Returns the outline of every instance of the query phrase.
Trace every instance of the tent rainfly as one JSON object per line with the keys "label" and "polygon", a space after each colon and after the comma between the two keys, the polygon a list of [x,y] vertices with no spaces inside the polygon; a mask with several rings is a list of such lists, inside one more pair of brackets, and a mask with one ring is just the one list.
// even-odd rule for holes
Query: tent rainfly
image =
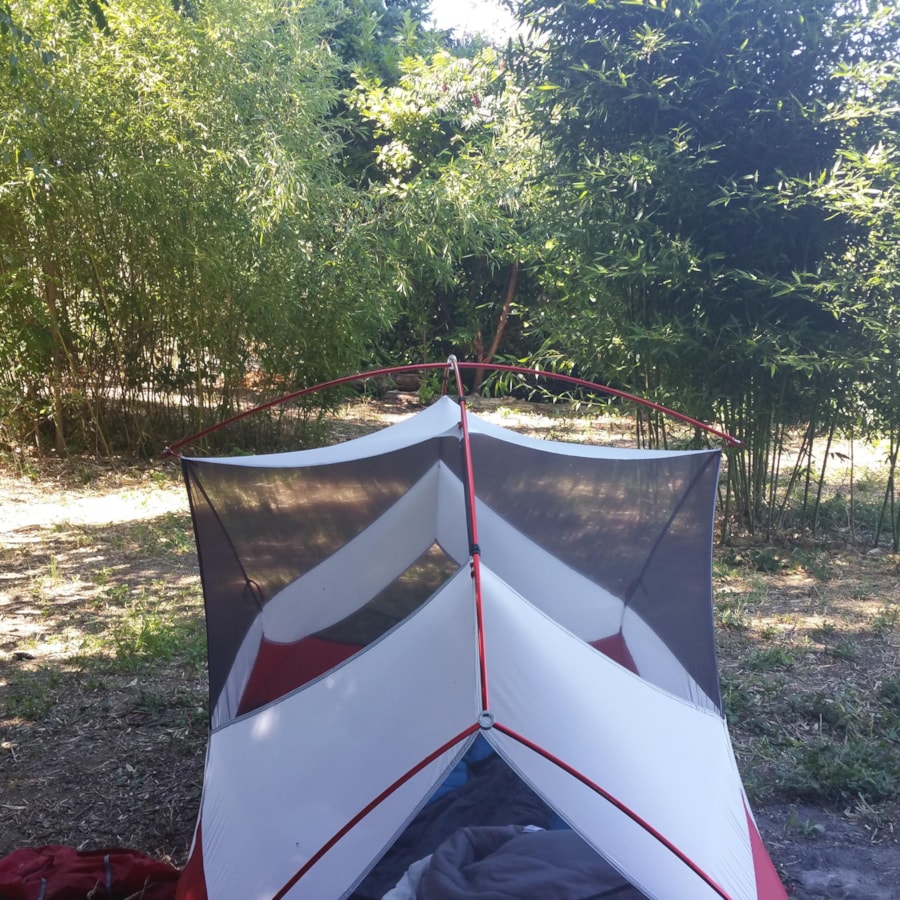
{"label": "tent rainfly", "polygon": [[241,900],[369,898],[653,898],[657,900],[780,900],[787,897],[755,825],[739,775],[722,711],[712,621],[711,546],[720,450],[645,452],[530,439],[466,414],[465,404],[444,396],[431,407],[382,431],[332,447],[272,455],[182,460],[193,515],[207,612],[211,725],[200,813],[189,861],[179,881],[178,900]]}

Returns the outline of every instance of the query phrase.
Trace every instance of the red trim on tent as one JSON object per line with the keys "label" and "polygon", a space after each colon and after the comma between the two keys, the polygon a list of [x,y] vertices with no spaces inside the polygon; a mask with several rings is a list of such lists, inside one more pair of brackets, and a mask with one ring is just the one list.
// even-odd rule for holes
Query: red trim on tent
{"label": "red trim on tent", "polygon": [[612,660],[635,674],[639,674],[636,665],[621,631],[611,635],[588,643]]}
{"label": "red trim on tent", "polygon": [[509,728],[495,722],[494,728],[536,753],[544,759],[558,767],[606,800],[648,833],[664,846],[687,866],[724,900],[732,900],[731,896],[727,893],[706,873],[674,844],[665,837],[644,819],[607,791],[565,762],[551,754],[538,745]]}
{"label": "red trim on tent", "polygon": [[176,887],[175,900],[209,900],[204,871],[202,844],[202,821],[197,828],[192,849],[188,860],[180,876]]}
{"label": "red trim on tent", "polygon": [[383,791],[350,820],[316,852],[274,896],[271,900],[281,900],[318,861],[371,812],[387,798],[432,762],[455,745],[479,730],[479,726],[474,724],[444,744],[417,764]]}
{"label": "red trim on tent", "polygon": [[362,649],[364,645],[337,642],[312,636],[308,636],[292,643],[278,643],[263,638],[258,649],[256,659],[247,684],[242,694],[238,710],[239,716],[285,695],[309,682],[335,667]]}
{"label": "red trim on tent", "polygon": [[748,807],[745,801],[744,806],[747,819],[757,887],[757,897],[761,900],[787,900],[788,896],[785,888],[770,857]]}

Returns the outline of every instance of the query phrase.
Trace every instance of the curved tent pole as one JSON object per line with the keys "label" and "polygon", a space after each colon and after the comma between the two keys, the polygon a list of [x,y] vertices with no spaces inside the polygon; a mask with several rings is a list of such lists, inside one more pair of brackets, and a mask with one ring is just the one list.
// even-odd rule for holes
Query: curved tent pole
{"label": "curved tent pole", "polygon": [[346,376],[288,393],[230,417],[176,442],[166,447],[160,454],[160,459],[178,454],[178,449],[245,418],[251,415],[326,389],[374,377],[419,371],[425,369],[447,368],[447,363],[428,363],[384,368]]}
{"label": "curved tent pole", "polygon": [[731,896],[709,875],[689,857],[648,822],[613,795],[561,759],[550,753],[540,746],[512,729],[497,722],[493,727],[565,772],[608,802],[661,844],[693,872],[723,900],[732,900]]}
{"label": "curved tent pole", "polygon": [[483,369],[546,378],[627,400],[656,411],[674,419],[690,425],[725,441],[729,447],[736,448],[742,446],[742,442],[731,435],[695,418],[639,396],[611,387],[572,376],[519,366],[503,364],[471,363],[459,363],[460,368],[468,370]]}
{"label": "curved tent pole", "polygon": [[289,892],[322,857],[326,855],[335,845],[385,800],[435,760],[454,746],[478,731],[478,724],[473,724],[438,748],[405,773],[355,815],[304,863],[274,896],[272,900],[282,900]]}
{"label": "curved tent pole", "polygon": [[177,454],[179,449],[251,415],[323,390],[371,378],[431,370],[441,370],[445,372],[444,385],[446,391],[447,377],[455,364],[458,380],[460,371],[481,369],[550,379],[630,401],[692,426],[725,441],[729,447],[736,448],[742,446],[741,441],[711,425],[645,398],[608,386],[571,376],[520,366],[490,363],[455,362],[452,366],[449,361],[440,363],[422,363],[382,368],[346,376],[288,393],[230,417],[167,446],[160,454],[160,458],[167,458]]}

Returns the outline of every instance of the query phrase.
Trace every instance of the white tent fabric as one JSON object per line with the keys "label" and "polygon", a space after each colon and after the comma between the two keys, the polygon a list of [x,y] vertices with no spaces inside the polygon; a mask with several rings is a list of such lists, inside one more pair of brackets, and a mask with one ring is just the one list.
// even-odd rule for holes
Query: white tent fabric
{"label": "white tent fabric", "polygon": [[[468,555],[464,533],[452,513],[463,508],[463,484],[439,461],[396,504],[358,536],[318,566],[280,591],[264,608],[259,619],[245,639],[240,662],[233,667],[222,703],[226,705],[213,716],[214,727],[229,719],[237,705],[262,635],[279,642],[291,642],[338,622],[395,579],[435,541],[462,566]],[[575,570],[562,565],[546,551],[504,521],[485,504],[479,503],[477,509],[485,561],[515,589],[526,594],[539,609],[552,609],[555,620],[588,642],[602,639],[622,629],[639,637],[631,641],[639,671],[649,680],[710,709],[715,706],[643,620],[616,597]],[[307,610],[301,619],[296,616],[296,604],[303,597]],[[380,553],[380,549],[388,544],[402,549],[402,553]]]}
{"label": "white tent fabric", "polygon": [[[365,652],[304,689],[234,721],[212,734],[201,813],[209,897],[271,898],[312,856],[375,798],[435,750],[473,724],[473,710],[477,707],[475,622],[468,576],[463,571],[415,615]],[[323,857],[289,896],[314,898],[339,897],[361,875],[358,859],[372,860],[448,768],[459,748],[454,746],[378,806],[360,827]]]}
{"label": "white tent fabric", "polygon": [[205,460],[221,465],[257,468],[286,468],[296,466],[330,465],[367,458],[391,452],[443,434],[459,434],[459,408],[450,398],[445,396],[418,414],[386,429],[337,445],[307,450],[250,456],[209,458]]}
{"label": "white tent fabric", "polygon": [[644,896],[658,900],[784,900],[785,896],[752,822],[721,709],[715,670],[709,566],[718,453],[622,450],[535,440],[468,417],[475,497],[467,497],[465,439],[457,404],[446,398],[401,424],[335,447],[266,456],[184,460],[200,558],[210,638],[211,733],[197,834],[177,900],[269,900],[283,897],[325,900],[350,896],[426,803],[478,734],[535,793]]}
{"label": "white tent fabric", "polygon": [[[262,636],[281,643],[292,642],[336,623],[358,608],[402,573],[436,541],[462,566],[468,555],[464,531],[454,527],[452,511],[461,508],[464,502],[462,483],[439,461],[382,516],[351,541],[316,567],[280,591],[265,607],[244,640],[239,658],[231,670],[225,691],[213,716],[214,728],[234,716]],[[296,615],[296,605],[302,598],[306,611],[302,619]],[[388,553],[380,552],[386,546],[399,548],[400,552]]]}
{"label": "white tent fabric", "polygon": [[[755,897],[751,851],[743,814],[741,782],[729,750],[730,742],[721,718],[665,693],[580,642],[483,569],[486,647],[491,711],[497,723],[528,739],[596,784],[677,846],[718,883],[727,885],[734,900]],[[509,737],[499,734],[495,727],[487,738],[590,843],[603,835],[603,854],[651,896],[702,897],[716,895],[665,846],[609,803],[586,798],[584,784]],[[599,686],[588,693],[585,685]]]}
{"label": "white tent fabric", "polygon": [[[671,458],[674,451],[645,449],[637,449],[559,441],[530,437],[493,424],[474,415],[469,417],[469,433],[474,434],[482,434],[504,442],[564,456],[573,456],[596,459],[643,460]],[[708,451],[696,450],[677,450],[678,455],[702,454]],[[443,396],[435,405],[452,406],[453,401]],[[441,421],[447,421],[451,416],[448,408],[447,418]]]}

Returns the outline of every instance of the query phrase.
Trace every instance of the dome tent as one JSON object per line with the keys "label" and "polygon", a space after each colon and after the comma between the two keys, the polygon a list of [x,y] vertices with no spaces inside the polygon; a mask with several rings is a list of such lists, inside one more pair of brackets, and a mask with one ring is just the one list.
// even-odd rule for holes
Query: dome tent
{"label": "dome tent", "polygon": [[[570,894],[560,885],[553,896],[621,896],[676,900],[786,898],[754,823],[735,763],[722,710],[714,646],[710,566],[714,507],[720,452],[626,450],[531,439],[483,421],[447,396],[398,425],[336,446],[281,454],[182,461],[194,520],[207,613],[211,722],[203,795],[194,844],[177,893],[182,899],[380,897],[405,864],[418,864],[417,877],[437,879],[457,833],[430,820],[415,833],[437,835],[431,845],[406,839],[412,827],[452,807],[459,771],[482,773],[485,755],[552,814],[553,821],[530,822],[507,810],[493,783],[462,819],[467,854],[489,827],[541,825],[541,831],[515,831],[532,863],[546,847],[561,846],[561,824],[602,868],[582,867]],[[493,830],[478,872],[489,880],[496,856]],[[518,865],[515,874],[540,881],[539,867]],[[524,884],[505,896],[547,896]],[[579,895],[582,879],[593,877],[598,891]],[[376,877],[389,859],[389,881]],[[398,845],[409,850],[398,870]]]}

